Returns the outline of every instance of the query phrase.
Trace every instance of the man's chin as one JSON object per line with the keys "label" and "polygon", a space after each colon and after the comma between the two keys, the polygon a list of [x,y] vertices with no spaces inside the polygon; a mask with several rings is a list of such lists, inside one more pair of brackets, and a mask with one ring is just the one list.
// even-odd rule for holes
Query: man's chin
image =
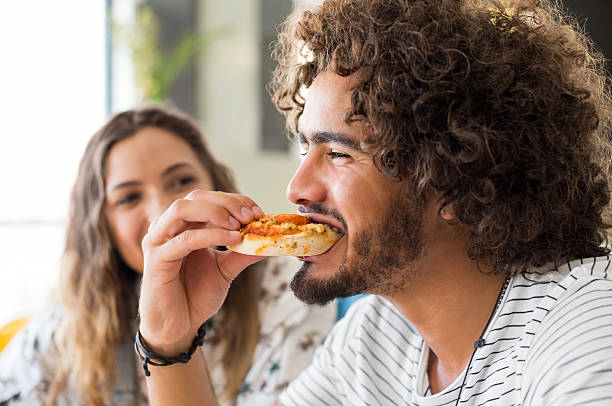
{"label": "man's chin", "polygon": [[[305,261],[300,269],[294,276],[291,282],[290,287],[298,299],[308,304],[325,305],[337,298],[350,296],[362,292],[361,286],[354,281],[345,274],[343,265],[338,269],[337,267],[334,273],[322,272],[317,268],[321,265],[311,262]],[[324,278],[317,277],[316,274],[326,274]]]}

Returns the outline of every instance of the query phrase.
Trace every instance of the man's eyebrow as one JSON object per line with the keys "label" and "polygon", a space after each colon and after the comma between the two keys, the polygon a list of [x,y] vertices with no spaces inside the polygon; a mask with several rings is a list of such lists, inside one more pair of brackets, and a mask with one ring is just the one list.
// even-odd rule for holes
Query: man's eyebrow
{"label": "man's eyebrow", "polygon": [[315,133],[312,137],[305,137],[302,133],[298,133],[299,141],[302,144],[313,144],[332,143],[336,143],[340,144],[357,151],[363,151],[359,142],[356,141],[352,138],[344,134],[340,133],[323,131]]}

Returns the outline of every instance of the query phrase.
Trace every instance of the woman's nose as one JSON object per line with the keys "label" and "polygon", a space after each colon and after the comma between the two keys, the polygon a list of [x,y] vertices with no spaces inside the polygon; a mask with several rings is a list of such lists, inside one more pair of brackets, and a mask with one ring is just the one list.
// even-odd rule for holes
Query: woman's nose
{"label": "woman's nose", "polygon": [[152,193],[149,198],[147,202],[146,213],[149,224],[154,220],[161,216],[166,209],[170,206],[173,200],[165,195],[157,193]]}
{"label": "woman's nose", "polygon": [[326,196],[325,185],[324,187],[323,176],[314,159],[309,159],[308,155],[294,174],[286,189],[286,193],[288,200],[297,205],[306,205],[310,202],[323,202]]}

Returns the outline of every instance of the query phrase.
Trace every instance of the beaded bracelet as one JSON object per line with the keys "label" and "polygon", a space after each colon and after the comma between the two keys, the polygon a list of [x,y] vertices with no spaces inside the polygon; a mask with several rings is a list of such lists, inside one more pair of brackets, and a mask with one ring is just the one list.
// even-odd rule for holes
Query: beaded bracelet
{"label": "beaded bracelet", "polygon": [[135,339],[135,350],[138,356],[143,363],[144,374],[147,378],[151,375],[147,365],[160,366],[167,366],[179,363],[188,363],[196,349],[203,344],[206,333],[206,329],[207,323],[205,322],[200,326],[189,350],[174,357],[166,357],[155,353],[146,346],[143,341],[139,330],[137,331]]}

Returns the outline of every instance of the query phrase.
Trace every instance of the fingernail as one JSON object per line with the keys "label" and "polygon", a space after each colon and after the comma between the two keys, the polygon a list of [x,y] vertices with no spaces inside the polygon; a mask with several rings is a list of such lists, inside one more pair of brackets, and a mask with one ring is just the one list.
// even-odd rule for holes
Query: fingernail
{"label": "fingernail", "polygon": [[230,231],[229,233],[230,237],[236,237],[241,235],[240,231]]}
{"label": "fingernail", "polygon": [[241,214],[245,217],[249,217],[253,214],[246,207],[242,207],[241,210]]}
{"label": "fingernail", "polygon": [[230,224],[234,227],[238,227],[240,226],[240,222],[232,216],[229,216],[229,220]]}
{"label": "fingernail", "polygon": [[263,210],[257,206],[253,206],[251,209],[254,213],[260,216],[264,214]]}

